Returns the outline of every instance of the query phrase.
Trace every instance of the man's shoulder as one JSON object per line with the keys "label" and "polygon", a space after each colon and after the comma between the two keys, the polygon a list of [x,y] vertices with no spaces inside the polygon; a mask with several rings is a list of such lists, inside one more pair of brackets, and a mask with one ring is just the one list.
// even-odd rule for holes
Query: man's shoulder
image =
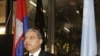
{"label": "man's shoulder", "polygon": [[50,52],[45,52],[47,56],[48,55],[54,55],[50,53],[48,53]]}
{"label": "man's shoulder", "polygon": [[57,56],[54,54],[52,54],[48,52],[46,52],[47,56]]}
{"label": "man's shoulder", "polygon": [[42,56],[55,56],[49,52],[42,51],[40,54]]}
{"label": "man's shoulder", "polygon": [[30,53],[26,52],[25,51],[24,56],[28,56],[29,54]]}

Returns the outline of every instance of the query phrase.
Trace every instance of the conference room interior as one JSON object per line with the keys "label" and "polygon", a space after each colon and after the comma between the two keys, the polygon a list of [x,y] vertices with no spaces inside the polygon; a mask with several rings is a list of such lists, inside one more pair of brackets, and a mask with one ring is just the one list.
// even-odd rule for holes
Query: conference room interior
{"label": "conference room interior", "polygon": [[[42,48],[46,51],[51,52],[49,53],[56,54],[58,56],[80,56],[81,45],[82,29],[83,12],[83,1],[85,0],[42,0],[42,3],[43,4],[41,4],[43,8],[42,12],[43,10],[43,18],[38,19],[39,24],[40,24],[44,25],[42,27],[38,26],[39,28],[43,30],[44,38],[43,37],[44,43],[44,44]],[[15,0],[0,0],[0,56],[11,56],[12,52],[13,39],[14,37],[13,38],[14,32],[14,23],[15,23],[14,21],[16,13],[16,7],[17,1]],[[99,12],[100,8],[100,0],[94,0],[94,9],[95,15],[96,31],[97,48],[97,55],[100,56],[100,10]],[[27,13],[29,21],[29,24],[30,28],[34,28],[35,27],[34,23],[35,25],[35,18],[37,11],[36,13],[37,0],[26,0]],[[40,14],[37,16],[41,16]],[[41,3],[41,2],[37,2],[40,3]],[[41,1],[41,0],[38,0],[40,1]],[[41,21],[42,19],[42,23]]]}

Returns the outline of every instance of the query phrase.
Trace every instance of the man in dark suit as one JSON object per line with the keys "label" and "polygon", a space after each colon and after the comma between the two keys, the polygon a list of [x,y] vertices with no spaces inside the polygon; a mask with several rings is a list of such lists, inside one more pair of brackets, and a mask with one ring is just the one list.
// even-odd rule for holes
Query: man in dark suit
{"label": "man in dark suit", "polygon": [[25,49],[29,52],[23,56],[32,56],[30,55],[37,56],[53,56],[53,55],[42,50],[41,47],[43,41],[42,36],[38,30],[34,29],[30,29],[26,31],[28,32],[25,33],[24,45]]}

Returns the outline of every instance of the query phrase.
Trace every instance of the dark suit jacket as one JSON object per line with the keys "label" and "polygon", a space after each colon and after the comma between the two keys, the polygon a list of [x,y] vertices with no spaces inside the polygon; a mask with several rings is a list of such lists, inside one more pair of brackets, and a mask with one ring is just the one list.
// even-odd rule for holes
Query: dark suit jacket
{"label": "dark suit jacket", "polygon": [[[42,50],[41,51],[39,54],[39,56],[53,56],[53,55],[49,53]],[[28,53],[23,56],[29,56],[29,53]]]}

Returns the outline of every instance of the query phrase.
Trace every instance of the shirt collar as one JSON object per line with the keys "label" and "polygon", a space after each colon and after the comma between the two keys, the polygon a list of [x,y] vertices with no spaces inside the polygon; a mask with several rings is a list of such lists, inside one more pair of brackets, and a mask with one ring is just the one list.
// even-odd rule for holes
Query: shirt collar
{"label": "shirt collar", "polygon": [[41,48],[34,53],[29,53],[29,55],[30,56],[30,55],[39,56],[39,54],[41,50]]}

